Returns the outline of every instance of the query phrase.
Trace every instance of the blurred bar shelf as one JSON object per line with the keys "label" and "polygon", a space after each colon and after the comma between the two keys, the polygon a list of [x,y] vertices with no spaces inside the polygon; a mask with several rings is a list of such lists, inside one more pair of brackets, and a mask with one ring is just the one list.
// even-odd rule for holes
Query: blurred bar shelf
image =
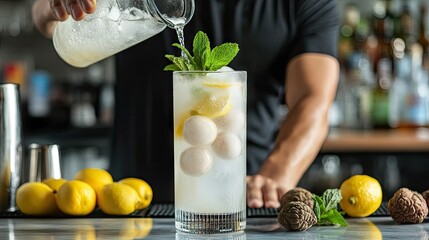
{"label": "blurred bar shelf", "polygon": [[24,145],[28,145],[32,143],[47,144],[52,144],[54,143],[59,145],[62,147],[88,147],[90,146],[102,148],[108,148],[109,146],[111,134],[111,127],[93,126],[95,127],[81,128],[73,128],[57,130],[47,130],[45,129],[29,133],[30,134],[24,134],[23,141]]}
{"label": "blurred bar shelf", "polygon": [[321,149],[320,153],[420,153],[429,152],[429,128],[405,129],[368,130],[351,130],[337,129],[333,128],[330,131]]}

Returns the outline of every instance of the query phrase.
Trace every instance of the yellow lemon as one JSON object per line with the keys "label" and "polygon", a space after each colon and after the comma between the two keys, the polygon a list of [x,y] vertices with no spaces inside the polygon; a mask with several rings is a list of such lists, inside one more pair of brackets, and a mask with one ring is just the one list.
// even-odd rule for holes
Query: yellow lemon
{"label": "yellow lemon", "polygon": [[89,184],[95,191],[98,197],[101,190],[104,186],[113,182],[113,178],[109,172],[103,169],[97,168],[86,168],[77,172],[74,178],[74,179],[79,180],[80,180]]}
{"label": "yellow lemon", "polygon": [[96,205],[96,194],[93,188],[88,184],[82,181],[78,180],[72,180],[63,184],[58,191],[56,196],[59,209],[64,213],[69,215],[80,216],[86,215],[92,212]]}
{"label": "yellow lemon", "polygon": [[193,106],[192,110],[182,115],[177,126],[176,131],[176,136],[181,137],[183,136],[183,132],[184,122],[190,117],[196,115],[204,116],[210,118],[215,118],[220,117],[226,115],[230,111],[232,107],[229,93],[224,91],[209,93],[204,94],[194,107]]}
{"label": "yellow lemon", "polygon": [[118,215],[126,215],[130,214],[135,211],[140,204],[140,198],[136,190],[127,184],[123,184],[114,182],[115,183],[108,184],[104,186],[100,194],[99,203],[98,201],[99,206],[103,212],[107,214]]}
{"label": "yellow lemon", "polygon": [[231,107],[230,97],[229,94],[206,94],[196,105],[193,110],[194,114],[192,115],[200,115],[205,116],[210,118],[214,118],[219,117],[224,115],[230,111]]}
{"label": "yellow lemon", "polygon": [[225,89],[230,87],[234,85],[234,83],[230,82],[203,82],[203,86],[204,85],[208,87],[212,87],[216,88]]}
{"label": "yellow lemon", "polygon": [[370,215],[376,211],[380,207],[382,200],[382,189],[380,183],[374,178],[367,175],[354,175],[343,182],[340,189],[342,196],[340,203],[342,210],[352,217],[365,217]]}
{"label": "yellow lemon", "polygon": [[176,130],[176,136],[182,137],[183,136],[184,124],[184,123],[188,118],[192,116],[192,114],[193,113],[189,112],[185,114],[180,118],[177,129]]}
{"label": "yellow lemon", "polygon": [[49,179],[44,179],[42,182],[46,184],[50,187],[56,192],[54,193],[58,192],[59,188],[66,182],[67,182],[67,180],[63,178],[56,179],[54,178],[47,178]]}
{"label": "yellow lemon", "polygon": [[57,213],[57,206],[55,198],[54,190],[44,183],[38,182],[27,182],[22,185],[17,189],[16,198],[16,202],[18,207],[22,213],[30,215],[36,215],[40,216],[45,215],[51,215]]}
{"label": "yellow lemon", "polygon": [[137,210],[143,209],[149,206],[151,202],[153,197],[153,193],[152,189],[149,184],[145,181],[141,179],[135,178],[126,178],[119,181],[119,183],[121,183],[126,184],[134,188],[137,192],[140,198],[141,202],[139,206],[137,206]]}

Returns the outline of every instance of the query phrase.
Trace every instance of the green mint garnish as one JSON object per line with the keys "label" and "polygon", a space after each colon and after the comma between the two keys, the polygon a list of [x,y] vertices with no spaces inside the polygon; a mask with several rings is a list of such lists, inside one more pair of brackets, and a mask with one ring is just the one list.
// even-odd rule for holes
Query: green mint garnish
{"label": "green mint garnish", "polygon": [[342,198],[341,193],[339,189],[327,189],[322,195],[321,197],[316,195],[317,194],[312,194],[313,202],[314,200],[314,205],[313,209],[315,213],[317,220],[317,225],[335,225],[346,226],[348,225],[346,221],[342,215],[345,213],[339,212],[337,208],[338,204]]}
{"label": "green mint garnish", "polygon": [[237,54],[239,50],[238,44],[234,43],[224,43],[211,49],[209,38],[204,32],[200,31],[195,35],[193,42],[193,50],[192,54],[184,47],[177,43],[171,45],[178,48],[185,53],[187,59],[182,56],[176,56],[169,54],[165,55],[166,58],[173,63],[168,65],[163,69],[166,71],[191,71],[195,70],[204,71],[215,71],[223,67],[228,65],[234,58]]}

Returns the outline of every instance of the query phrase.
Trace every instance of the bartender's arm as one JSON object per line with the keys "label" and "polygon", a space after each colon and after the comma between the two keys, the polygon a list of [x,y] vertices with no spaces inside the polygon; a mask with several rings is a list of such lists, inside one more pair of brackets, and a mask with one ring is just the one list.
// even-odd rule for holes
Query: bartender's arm
{"label": "bartender's arm", "polygon": [[339,65],[337,60],[332,56],[314,53],[304,53],[291,60],[287,67],[285,79],[286,103],[289,110],[286,118],[281,127],[273,150],[264,163],[256,176],[247,176],[247,201],[249,207],[271,207],[276,208],[280,206],[279,199],[286,192],[296,186],[303,175],[316,156],[327,135],[329,127],[328,118],[328,113],[335,96],[339,75]]}
{"label": "bartender's arm", "polygon": [[36,0],[33,5],[32,12],[33,21],[36,27],[44,36],[48,38],[52,38],[53,31],[57,22],[66,20],[70,15],[76,20],[80,20],[84,18],[86,14],[94,12],[96,3],[95,0]]}

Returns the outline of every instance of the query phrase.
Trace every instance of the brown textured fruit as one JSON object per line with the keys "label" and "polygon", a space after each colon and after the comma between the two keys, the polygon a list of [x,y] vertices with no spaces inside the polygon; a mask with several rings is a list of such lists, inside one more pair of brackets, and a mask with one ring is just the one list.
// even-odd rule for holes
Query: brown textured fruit
{"label": "brown textured fruit", "polygon": [[280,211],[278,215],[278,222],[284,227],[289,230],[294,231],[303,231],[308,229],[312,226],[317,223],[317,219],[313,210],[309,206],[302,202],[297,201],[293,201],[285,204]]}
{"label": "brown textured fruit", "polygon": [[401,188],[396,191],[394,195],[388,202],[388,209],[391,216],[396,223],[422,223],[424,219],[428,213],[428,208],[425,200],[421,194],[415,191],[413,191],[407,188]]}
{"label": "brown textured fruit", "polygon": [[283,195],[280,200],[280,205],[281,203],[280,210],[286,203],[294,201],[299,201],[304,203],[310,207],[312,209],[313,209],[314,203],[312,197],[312,193],[304,188],[297,187],[295,188],[290,190]]}

